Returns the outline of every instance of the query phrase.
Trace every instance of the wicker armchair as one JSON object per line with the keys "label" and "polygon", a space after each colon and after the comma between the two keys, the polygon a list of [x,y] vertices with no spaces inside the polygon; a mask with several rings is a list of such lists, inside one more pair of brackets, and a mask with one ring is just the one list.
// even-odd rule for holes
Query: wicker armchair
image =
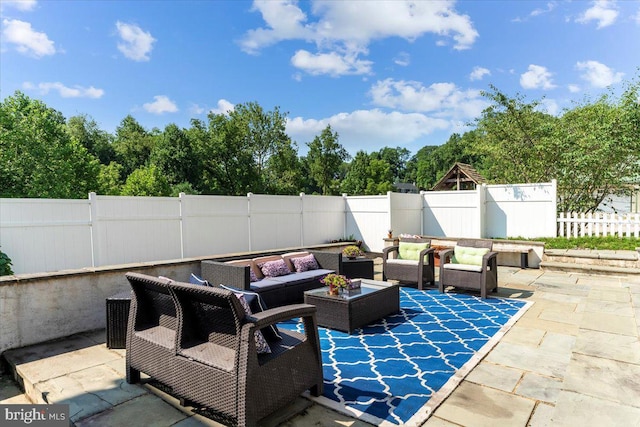
{"label": "wicker armchair", "polygon": [[[172,282],[170,289],[178,304],[178,327],[175,387],[176,394],[197,405],[209,408],[235,420],[239,426],[255,426],[257,421],[289,403],[308,388],[315,397],[322,393],[323,384],[322,361],[314,305],[301,304],[278,307],[251,316],[247,315],[236,296],[229,290]],[[304,318],[304,334],[280,329],[281,340],[269,343],[271,354],[258,354],[254,334],[266,326],[297,317]]]}
{"label": "wicker armchair", "polygon": [[144,372],[153,378],[167,385],[173,380],[176,351],[176,341],[177,319],[175,304],[168,287],[169,280],[136,273],[127,273],[126,276],[133,290],[128,322],[126,345],[126,378],[128,383],[136,383],[140,381],[140,371]]}
{"label": "wicker armchair", "polygon": [[[457,242],[456,249],[450,249],[440,252],[440,262],[439,291],[444,293],[445,287],[450,286],[466,289],[479,290],[483,299],[487,297],[488,291],[497,291],[497,252],[491,252],[493,242],[490,240],[461,240]],[[455,260],[453,256],[455,252],[460,248],[483,248],[488,251],[483,255],[477,255],[479,261],[472,264],[465,264],[460,260]]]}
{"label": "wicker armchair", "polygon": [[[425,282],[433,286],[435,285],[434,256],[434,248],[430,247],[430,239],[414,238],[401,238],[399,244],[394,246],[388,247],[383,249],[383,280],[396,280],[402,283],[416,283],[418,289],[422,290]],[[403,244],[407,244],[411,245],[420,244],[424,245],[426,243],[427,247],[416,253],[415,260],[407,259],[399,259],[402,249]],[[396,254],[396,259],[390,256],[394,253]]]}

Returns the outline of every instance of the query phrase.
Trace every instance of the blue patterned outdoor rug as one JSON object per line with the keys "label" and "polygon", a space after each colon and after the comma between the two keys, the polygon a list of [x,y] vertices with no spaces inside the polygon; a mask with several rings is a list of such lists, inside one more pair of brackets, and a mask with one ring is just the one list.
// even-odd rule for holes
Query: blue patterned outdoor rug
{"label": "blue patterned outdoor rug", "polygon": [[[411,288],[400,288],[401,311],[355,331],[352,335],[320,327],[319,331],[324,373],[324,396],[310,398],[323,405],[376,425],[421,425],[469,372],[497,343],[504,334],[526,310],[531,303],[519,300],[496,298],[481,299],[473,295],[450,293],[441,294],[436,290],[419,291]],[[302,330],[302,323],[278,324],[286,328]]]}

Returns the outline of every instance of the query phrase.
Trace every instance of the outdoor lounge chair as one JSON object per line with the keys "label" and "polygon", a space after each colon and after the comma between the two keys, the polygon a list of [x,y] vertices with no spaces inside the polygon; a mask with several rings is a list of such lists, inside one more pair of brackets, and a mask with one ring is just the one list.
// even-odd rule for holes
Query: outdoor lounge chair
{"label": "outdoor lounge chair", "polygon": [[[316,319],[316,307],[311,305],[301,304],[278,307],[253,315],[247,315],[237,296],[230,290],[173,282],[169,287],[178,304],[178,325],[175,392],[189,402],[211,409],[235,420],[239,426],[255,426],[258,420],[288,404],[308,388],[315,397],[322,393],[323,383],[322,363]],[[304,334],[280,329],[281,340],[269,342],[271,353],[258,354],[255,333],[266,326],[299,317],[304,319]]]}
{"label": "outdoor lounge chair", "polygon": [[440,252],[440,264],[439,291],[444,293],[445,287],[450,286],[466,289],[479,290],[483,299],[487,297],[488,291],[497,291],[497,252],[491,252],[493,242],[490,240],[459,240],[454,249],[448,249]]}
{"label": "outdoor lounge chair", "polygon": [[140,381],[140,372],[144,372],[156,380],[169,385],[175,375],[173,368],[175,360],[176,348],[175,344],[176,338],[177,321],[175,304],[168,287],[170,280],[163,279],[136,273],[127,273],[126,276],[133,290],[128,322],[126,345],[126,377],[128,383],[136,383]]}
{"label": "outdoor lounge chair", "polygon": [[[402,283],[416,283],[418,289],[422,290],[425,282],[435,286],[434,261],[434,248],[430,248],[430,239],[414,238],[401,238],[398,245],[388,247],[383,249],[383,280],[396,280]],[[396,254],[396,259],[390,256],[394,253]]]}

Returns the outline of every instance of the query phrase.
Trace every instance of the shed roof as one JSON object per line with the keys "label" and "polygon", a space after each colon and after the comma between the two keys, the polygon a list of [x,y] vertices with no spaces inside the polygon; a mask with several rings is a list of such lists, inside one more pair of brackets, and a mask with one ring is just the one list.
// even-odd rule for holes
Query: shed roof
{"label": "shed roof", "polygon": [[433,191],[451,190],[455,188],[459,190],[474,189],[478,185],[486,182],[483,176],[469,164],[456,162],[450,169],[432,188]]}

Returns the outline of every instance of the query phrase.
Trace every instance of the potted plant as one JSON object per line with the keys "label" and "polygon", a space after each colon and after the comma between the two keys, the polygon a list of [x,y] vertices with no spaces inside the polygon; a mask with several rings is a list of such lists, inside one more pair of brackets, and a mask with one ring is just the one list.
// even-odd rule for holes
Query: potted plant
{"label": "potted plant", "polygon": [[350,259],[354,259],[357,257],[362,256],[365,254],[363,252],[358,246],[354,245],[349,245],[344,248],[342,252],[344,257],[345,256]]}
{"label": "potted plant", "polygon": [[339,295],[341,290],[348,288],[351,282],[351,280],[345,276],[340,274],[330,273],[319,281],[330,288],[328,292],[331,295]]}
{"label": "potted plant", "polygon": [[390,229],[388,231],[388,237],[389,239],[393,238],[393,231],[394,230]]}

